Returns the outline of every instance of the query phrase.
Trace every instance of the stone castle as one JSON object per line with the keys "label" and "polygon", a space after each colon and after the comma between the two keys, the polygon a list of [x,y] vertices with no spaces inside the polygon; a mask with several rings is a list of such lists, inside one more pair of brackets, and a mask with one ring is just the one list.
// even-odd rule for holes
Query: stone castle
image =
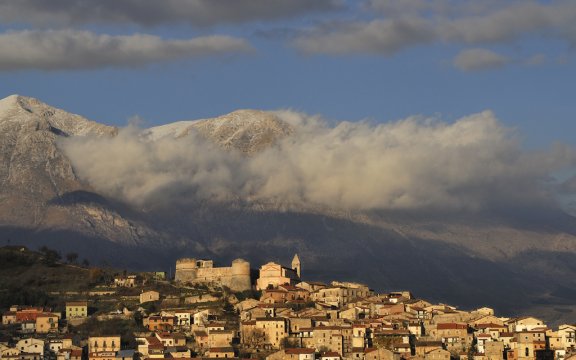
{"label": "stone castle", "polygon": [[294,285],[300,282],[301,272],[301,263],[297,253],[293,259],[290,267],[285,267],[274,262],[270,262],[260,266],[258,278],[254,284],[251,277],[251,272],[250,263],[242,259],[237,259],[233,261],[230,267],[214,267],[213,260],[187,258],[183,258],[176,261],[176,267],[175,280],[184,283],[198,283],[211,284],[225,286],[234,291],[239,291],[250,290],[255,285],[256,290],[263,290],[271,287],[275,288],[281,285]]}
{"label": "stone castle", "polygon": [[250,263],[242,259],[237,259],[233,261],[230,267],[213,267],[213,260],[199,260],[191,258],[183,258],[176,261],[176,267],[175,280],[180,282],[203,283],[215,283],[229,287],[232,291],[242,291],[251,289]]}

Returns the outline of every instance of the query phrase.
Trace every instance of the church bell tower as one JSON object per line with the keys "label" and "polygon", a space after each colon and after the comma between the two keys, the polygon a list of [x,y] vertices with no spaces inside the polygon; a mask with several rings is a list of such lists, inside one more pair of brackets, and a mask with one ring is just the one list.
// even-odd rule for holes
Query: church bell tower
{"label": "church bell tower", "polygon": [[291,266],[292,264],[292,269],[296,271],[298,277],[300,278],[301,276],[301,265],[300,260],[297,254],[295,254],[292,261]]}

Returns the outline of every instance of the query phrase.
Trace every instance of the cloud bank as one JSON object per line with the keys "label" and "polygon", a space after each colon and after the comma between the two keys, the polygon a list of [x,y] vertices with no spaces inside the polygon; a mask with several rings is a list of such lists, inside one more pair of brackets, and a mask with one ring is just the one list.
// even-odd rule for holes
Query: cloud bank
{"label": "cloud bank", "polygon": [[107,67],[135,67],[158,62],[174,60],[252,51],[251,47],[245,40],[228,36],[206,36],[183,40],[167,39],[152,35],[139,34],[120,36],[102,35],[87,31],[67,30],[55,30],[45,31],[25,30],[0,34],[0,71],[31,69],[54,70],[81,69],[89,69]]}
{"label": "cloud bank", "polygon": [[507,1],[506,2],[490,1],[481,2],[468,0],[369,0],[365,5],[366,12],[380,14],[366,20],[355,20],[321,24],[304,31],[294,40],[293,45],[298,49],[309,54],[355,54],[368,53],[389,56],[410,47],[434,43],[445,44],[484,46],[492,44],[512,44],[531,36],[550,38],[560,40],[570,45],[576,43],[576,27],[573,20],[576,16],[576,3],[569,1],[540,2],[535,0]]}
{"label": "cloud bank", "polygon": [[375,209],[480,209],[492,206],[551,203],[553,195],[548,184],[552,172],[573,166],[576,162],[576,154],[573,149],[561,146],[546,152],[527,152],[522,150],[512,131],[501,125],[490,111],[472,115],[451,123],[430,119],[411,118],[393,123],[377,124],[344,122],[331,127],[320,118],[283,110],[276,115],[294,127],[295,133],[265,151],[250,157],[222,150],[196,134],[180,139],[165,138],[155,141],[144,141],[139,130],[132,128],[123,129],[117,137],[106,139],[67,139],[61,145],[73,163],[77,173],[102,193],[143,206],[169,202],[241,199],[247,201],[257,201],[362,210]]}
{"label": "cloud bank", "polygon": [[21,23],[37,25],[64,26],[74,26],[86,24],[135,24],[141,26],[154,26],[166,24],[181,23],[186,23],[197,26],[207,26],[219,24],[238,23],[260,20],[271,20],[305,14],[311,12],[332,10],[341,7],[341,0],[173,0],[151,1],[129,0],[98,1],[88,0],[17,0],[0,0],[0,21],[6,23]]}

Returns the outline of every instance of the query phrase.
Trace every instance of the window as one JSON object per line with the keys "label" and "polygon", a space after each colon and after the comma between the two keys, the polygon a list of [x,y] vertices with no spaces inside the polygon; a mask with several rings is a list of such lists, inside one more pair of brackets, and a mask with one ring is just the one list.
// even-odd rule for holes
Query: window
{"label": "window", "polygon": [[527,346],[525,349],[525,356],[529,356],[529,349]]}

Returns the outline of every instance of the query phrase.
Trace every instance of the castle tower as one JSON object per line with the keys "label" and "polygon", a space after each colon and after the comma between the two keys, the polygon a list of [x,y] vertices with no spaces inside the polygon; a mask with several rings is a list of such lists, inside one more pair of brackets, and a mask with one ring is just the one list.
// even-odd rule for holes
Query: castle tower
{"label": "castle tower", "polygon": [[301,276],[301,265],[300,260],[297,254],[295,254],[292,261],[292,269],[296,271],[298,277],[300,278]]}

